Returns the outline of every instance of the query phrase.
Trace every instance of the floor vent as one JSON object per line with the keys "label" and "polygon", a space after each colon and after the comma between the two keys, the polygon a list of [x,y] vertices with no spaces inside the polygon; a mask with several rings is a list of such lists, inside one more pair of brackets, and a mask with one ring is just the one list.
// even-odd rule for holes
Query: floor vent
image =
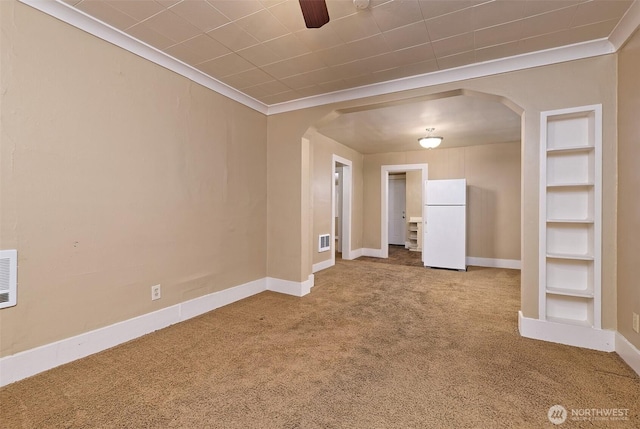
{"label": "floor vent", "polygon": [[17,284],[17,250],[5,250],[0,252],[0,309],[8,307],[15,306],[17,302],[17,292],[16,288]]}
{"label": "floor vent", "polygon": [[320,252],[329,251],[331,246],[330,245],[330,234],[322,234],[324,235],[319,235],[319,239],[318,250]]}

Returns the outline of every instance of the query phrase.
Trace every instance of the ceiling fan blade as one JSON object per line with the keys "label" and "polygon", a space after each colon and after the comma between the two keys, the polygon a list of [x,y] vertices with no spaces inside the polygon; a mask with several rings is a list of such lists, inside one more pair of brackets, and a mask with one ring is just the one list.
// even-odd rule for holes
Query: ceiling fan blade
{"label": "ceiling fan blade", "polygon": [[299,0],[302,12],[305,22],[307,28],[319,28],[330,21],[325,0]]}

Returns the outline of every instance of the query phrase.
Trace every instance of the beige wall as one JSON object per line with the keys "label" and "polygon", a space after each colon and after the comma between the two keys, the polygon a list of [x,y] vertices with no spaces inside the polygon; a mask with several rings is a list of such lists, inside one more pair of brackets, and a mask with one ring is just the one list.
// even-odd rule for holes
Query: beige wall
{"label": "beige wall", "polygon": [[640,81],[637,76],[640,69],[640,32],[636,31],[634,35],[621,50],[618,57],[618,187],[619,194],[618,205],[618,288],[617,292],[618,314],[618,331],[640,350],[640,335],[632,330],[632,312],[640,314],[640,204],[638,193],[640,186],[640,122]]}
{"label": "beige wall", "polygon": [[[370,219],[365,220],[364,247],[380,249],[381,166],[403,164],[428,164],[428,178],[432,180],[466,178],[468,187],[468,242],[467,255],[473,257],[520,260],[520,143],[513,143],[495,144],[446,149],[422,150],[399,153],[393,153],[366,155],[364,161],[365,187],[367,191],[364,203],[364,211]],[[418,173],[418,182],[413,184],[408,179],[407,190],[416,196],[419,211],[420,191],[421,187]],[[419,212],[410,216],[422,216]]]}
{"label": "beige wall", "polygon": [[[1,214],[0,248],[19,250],[18,306],[0,310],[0,356],[6,356],[266,276],[266,147],[267,125],[266,117],[169,71],[15,1],[0,1],[1,123]],[[162,300],[150,302],[150,286],[162,284]]]}
{"label": "beige wall", "polygon": [[362,200],[363,182],[362,178],[363,156],[359,153],[312,130],[308,134],[311,143],[312,153],[312,193],[313,233],[311,239],[314,264],[331,259],[331,252],[318,253],[317,242],[319,234],[331,233],[333,215],[331,211],[332,204],[331,197],[335,181],[331,174],[332,170],[333,154],[337,155],[352,162],[352,211],[351,234],[351,250],[362,248]]}
{"label": "beige wall", "polygon": [[[607,55],[587,59],[546,66],[407,91],[311,108],[269,117],[269,147],[280,143],[290,151],[282,150],[277,154],[269,152],[269,165],[279,165],[279,155],[284,160],[288,159],[300,144],[300,140],[308,128],[322,120],[336,110],[366,106],[440,93],[461,88],[504,97],[523,109],[522,180],[522,235],[521,258],[523,267],[521,300],[524,316],[538,318],[538,254],[539,138],[540,111],[602,103],[603,109],[603,328],[616,327],[615,269],[616,249],[616,55]],[[280,277],[298,281],[305,279],[312,268],[301,262],[300,254],[293,259],[272,260],[271,241],[269,251],[269,272],[278,273]],[[269,193],[269,206],[282,204],[281,216],[269,216],[269,230],[287,231],[287,223],[293,221],[286,213],[293,215],[300,212],[300,205],[282,198],[273,201]],[[363,231],[376,228],[376,218],[379,229],[379,214],[370,214],[365,207],[363,218]],[[302,243],[302,248],[311,249],[310,234],[304,237],[299,234],[286,236],[286,243]],[[363,197],[365,201],[377,198],[376,191],[365,186]],[[287,187],[290,193],[300,193],[299,184],[289,183]],[[391,156],[390,163],[404,163],[403,154]],[[269,168],[269,178],[281,175]],[[364,247],[378,243],[364,242]]]}
{"label": "beige wall", "polygon": [[414,170],[406,172],[406,209],[407,229],[409,220],[412,217],[422,217],[422,188],[421,171]]}

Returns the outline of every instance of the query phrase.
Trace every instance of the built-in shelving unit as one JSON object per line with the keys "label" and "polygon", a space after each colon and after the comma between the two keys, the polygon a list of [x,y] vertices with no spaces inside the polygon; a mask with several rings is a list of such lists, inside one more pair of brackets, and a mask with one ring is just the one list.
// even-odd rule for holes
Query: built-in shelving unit
{"label": "built-in shelving unit", "polygon": [[412,251],[422,251],[422,217],[411,217],[409,218],[407,235],[408,239],[408,249]]}
{"label": "built-in shelving unit", "polygon": [[542,112],[541,118],[540,233],[540,280],[539,319],[547,321],[601,329],[601,171],[602,121],[601,104],[576,108]]}

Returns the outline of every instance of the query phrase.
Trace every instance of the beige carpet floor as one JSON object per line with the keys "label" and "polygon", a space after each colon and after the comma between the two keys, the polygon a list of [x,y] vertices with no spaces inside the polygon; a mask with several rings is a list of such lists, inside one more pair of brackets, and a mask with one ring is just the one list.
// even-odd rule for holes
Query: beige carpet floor
{"label": "beige carpet floor", "polygon": [[0,428],[470,428],[553,428],[546,414],[556,403],[570,409],[628,409],[628,421],[566,421],[560,428],[640,428],[640,378],[616,355],[521,338],[517,331],[520,271],[471,267],[467,273],[379,263],[366,260],[338,261],[336,267],[316,273],[316,285],[310,294],[301,298],[266,292],[133,341],[0,389]]}

